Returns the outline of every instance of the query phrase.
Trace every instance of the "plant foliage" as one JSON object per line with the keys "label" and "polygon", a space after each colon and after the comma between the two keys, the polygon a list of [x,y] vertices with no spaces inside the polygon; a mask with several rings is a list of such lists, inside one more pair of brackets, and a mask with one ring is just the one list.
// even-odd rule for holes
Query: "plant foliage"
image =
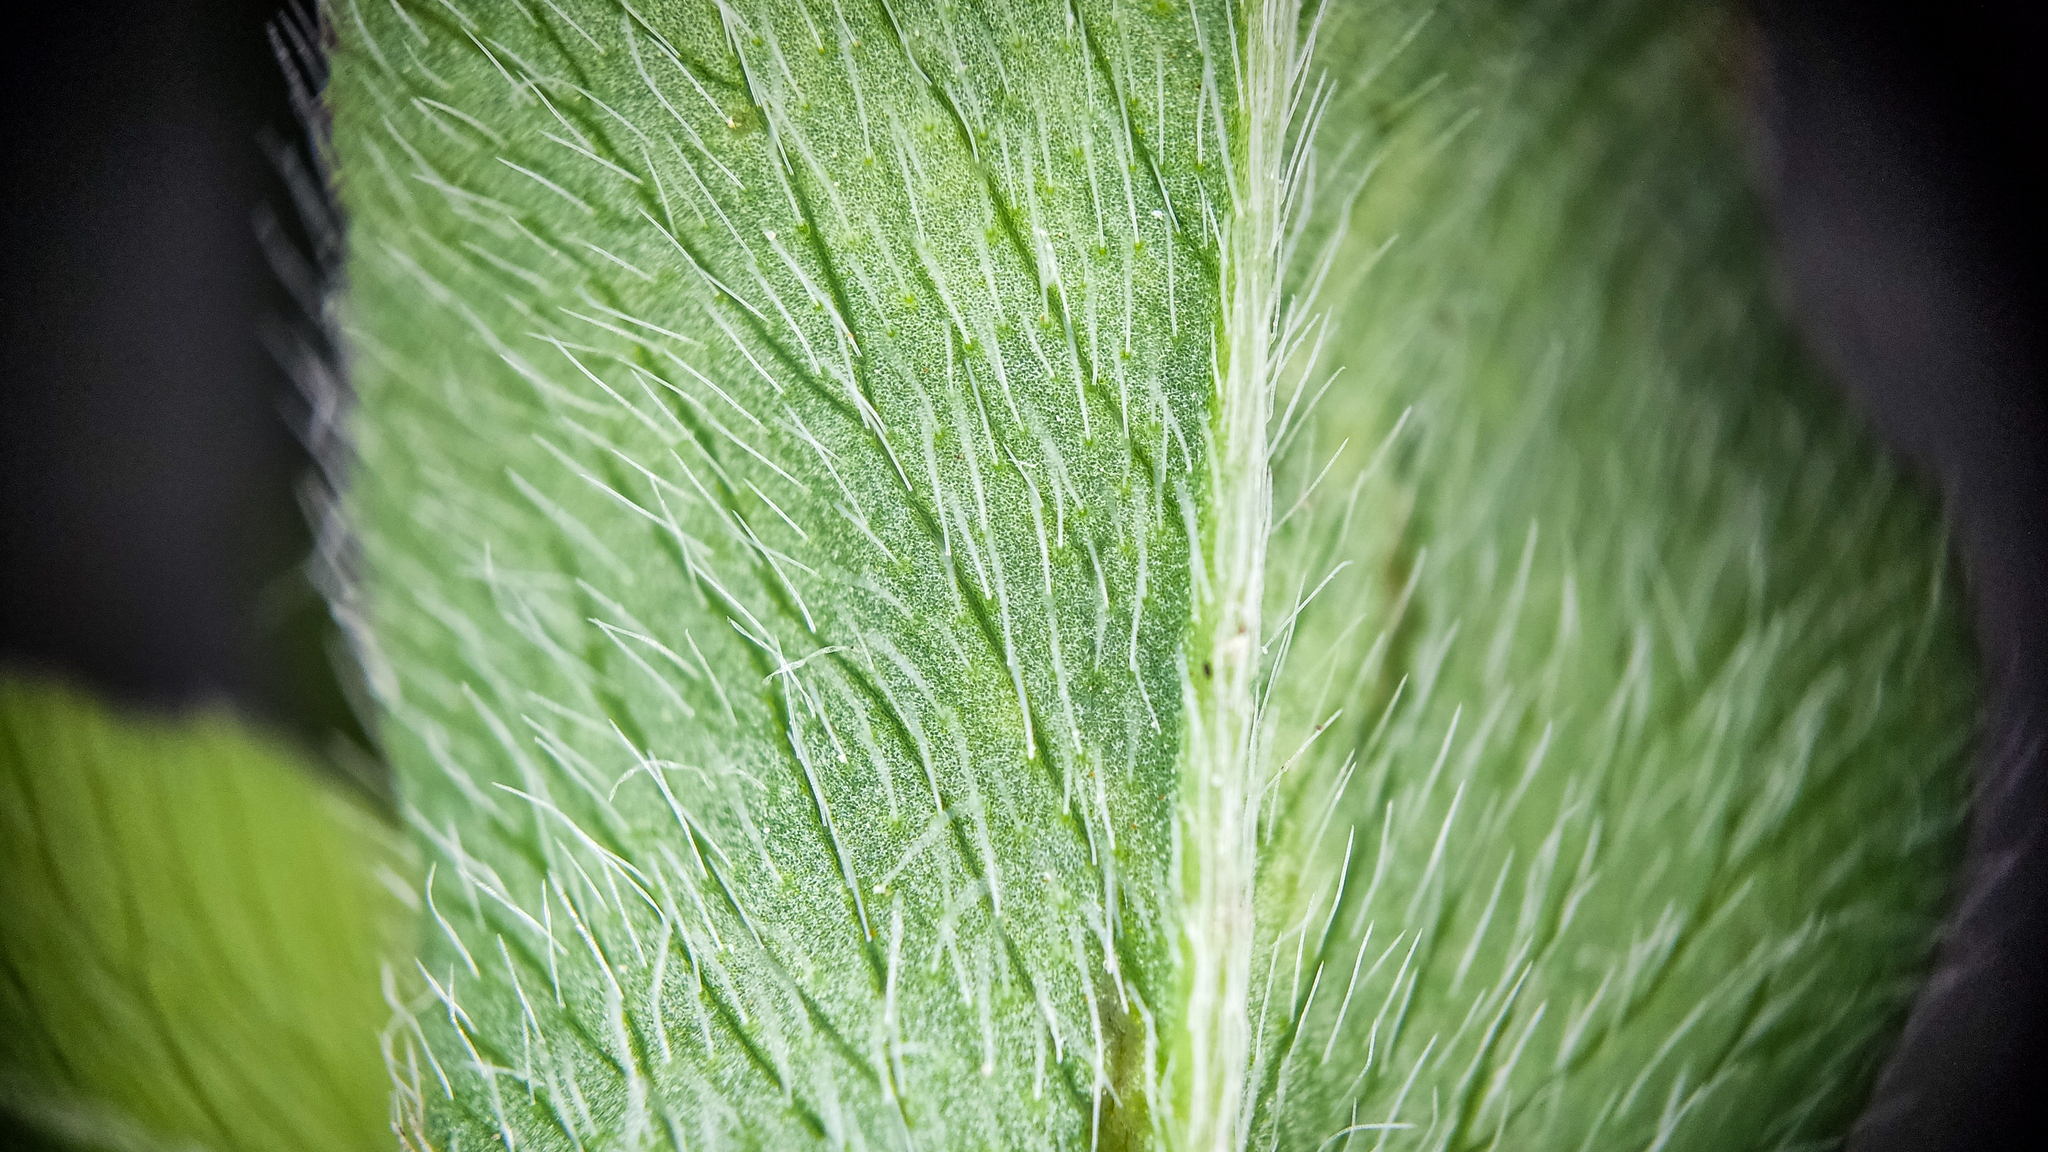
{"label": "plant foliage", "polygon": [[69,1148],[123,1152],[302,1150],[306,1152],[362,1152],[391,1143],[378,1025],[388,1017],[379,973],[386,956],[409,948],[413,873],[402,845],[382,820],[314,774],[300,757],[221,713],[173,719],[124,715],[69,689],[9,672],[0,678],[0,1109]]}
{"label": "plant foliage", "polygon": [[343,324],[359,401],[352,513],[369,565],[354,631],[428,870],[420,995],[392,1052],[404,1138],[415,1148],[1739,1149],[1798,1146],[1841,1133],[1924,964],[1962,811],[1973,676],[1931,506],[1838,410],[1774,314],[1728,113],[1737,30],[1716,10],[1619,0],[1286,3],[1281,0],[334,0],[333,158],[350,232]]}

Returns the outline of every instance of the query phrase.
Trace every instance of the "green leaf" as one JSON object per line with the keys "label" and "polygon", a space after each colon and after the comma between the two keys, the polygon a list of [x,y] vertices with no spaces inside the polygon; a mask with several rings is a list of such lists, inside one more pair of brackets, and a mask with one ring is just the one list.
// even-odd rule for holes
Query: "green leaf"
{"label": "green leaf", "polygon": [[391,1014],[379,985],[386,954],[409,947],[410,870],[404,848],[375,815],[316,776],[299,757],[219,711],[173,719],[118,714],[73,690],[10,673],[0,676],[0,922],[0,1110],[72,1148],[119,1150],[364,1150],[389,1146],[385,1071],[377,1034]]}
{"label": "green leaf", "polygon": [[1974,680],[1933,506],[1852,426],[1774,316],[1720,71],[1738,32],[1714,11],[1617,0],[1454,4],[992,0],[988,3],[338,3],[333,155],[351,232],[344,320],[359,398],[354,509],[370,580],[349,613],[430,871],[423,995],[399,1049],[398,1109],[414,1146],[586,1148],[1741,1148],[1832,1140],[1855,1110],[1926,959],[1959,829]]}

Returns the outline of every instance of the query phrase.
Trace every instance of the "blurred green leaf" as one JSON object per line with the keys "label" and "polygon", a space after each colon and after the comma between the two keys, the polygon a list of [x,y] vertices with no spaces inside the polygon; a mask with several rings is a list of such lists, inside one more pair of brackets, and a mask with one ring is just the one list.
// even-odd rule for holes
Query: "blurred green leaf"
{"label": "blurred green leaf", "polygon": [[209,1152],[366,1152],[392,1146],[380,1031],[390,1015],[380,984],[380,967],[409,937],[407,856],[378,816],[316,774],[302,757],[219,710],[174,717],[119,712],[71,688],[0,671],[0,1047],[0,1111],[66,1145],[83,1149],[203,1149]]}

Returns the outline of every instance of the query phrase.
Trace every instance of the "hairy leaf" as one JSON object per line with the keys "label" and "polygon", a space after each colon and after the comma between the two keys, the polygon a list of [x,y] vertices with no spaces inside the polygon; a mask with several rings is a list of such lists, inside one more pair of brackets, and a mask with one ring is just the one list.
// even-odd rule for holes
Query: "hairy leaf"
{"label": "hairy leaf", "polygon": [[1961,811],[1972,676],[1932,509],[1837,411],[1773,314],[1726,109],[1735,29],[1714,12],[1641,3],[903,2],[337,0],[333,153],[351,228],[345,318],[360,398],[355,516],[371,572],[357,635],[430,872],[425,986],[394,1064],[405,1138],[417,1147],[1754,1148],[1831,1138],[1857,1104],[1929,945]]}
{"label": "hairy leaf", "polygon": [[319,779],[295,756],[220,713],[175,720],[120,715],[71,690],[8,673],[0,679],[0,980],[0,1109],[74,1149],[362,1152],[390,1144],[378,1031],[389,1015],[380,990],[381,962],[410,939],[410,869],[399,841],[375,816]]}

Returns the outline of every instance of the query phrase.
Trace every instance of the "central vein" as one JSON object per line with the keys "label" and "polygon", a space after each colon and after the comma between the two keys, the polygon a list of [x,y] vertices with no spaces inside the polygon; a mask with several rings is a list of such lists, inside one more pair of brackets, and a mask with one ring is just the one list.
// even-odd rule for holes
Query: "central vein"
{"label": "central vein", "polygon": [[1271,504],[1266,432],[1277,375],[1290,106],[1298,57],[1298,5],[1292,0],[1255,0],[1243,10],[1242,52],[1224,58],[1236,67],[1238,123],[1234,126],[1231,209],[1224,224],[1221,296],[1223,313],[1216,337],[1216,403],[1212,413],[1211,508],[1186,679],[1188,738],[1180,817],[1180,959],[1186,1016],[1172,1071],[1176,1098],[1167,1136],[1176,1152],[1229,1152],[1242,1147],[1248,1126],[1245,1086],[1251,1055],[1250,990],[1256,869],[1256,813],[1263,773],[1258,716],[1261,618]]}

